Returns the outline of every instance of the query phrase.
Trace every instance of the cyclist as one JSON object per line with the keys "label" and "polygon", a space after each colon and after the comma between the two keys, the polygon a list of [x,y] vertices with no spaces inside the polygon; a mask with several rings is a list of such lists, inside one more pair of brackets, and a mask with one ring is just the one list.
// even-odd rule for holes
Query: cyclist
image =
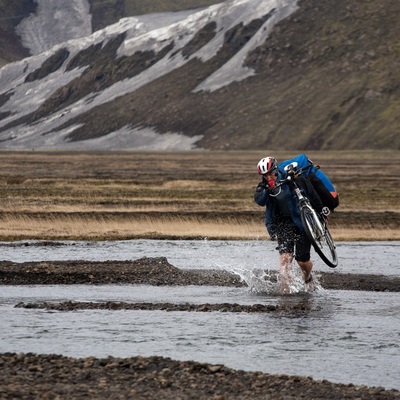
{"label": "cyclist", "polygon": [[[287,171],[278,168],[278,161],[273,157],[265,157],[260,160],[257,166],[258,171],[262,178],[256,189],[254,196],[255,202],[261,206],[266,206],[265,222],[267,230],[272,240],[277,240],[278,244],[277,250],[280,256],[280,270],[281,282],[285,285],[289,283],[281,281],[287,279],[290,266],[294,256],[303,273],[303,278],[305,283],[312,283],[312,272],[313,264],[310,258],[310,254],[311,244],[304,230],[301,219],[297,196],[291,193],[291,189],[288,184],[284,184],[276,189],[275,185],[277,180],[281,180],[287,177]],[[321,200],[309,180],[301,176],[296,177],[297,184],[310,201],[312,205],[317,212],[321,212],[323,207]]]}

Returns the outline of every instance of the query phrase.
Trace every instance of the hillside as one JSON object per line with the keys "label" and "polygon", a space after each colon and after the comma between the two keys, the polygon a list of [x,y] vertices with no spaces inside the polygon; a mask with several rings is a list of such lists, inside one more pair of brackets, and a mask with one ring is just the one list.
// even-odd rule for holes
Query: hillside
{"label": "hillside", "polygon": [[7,66],[0,71],[0,148],[123,149],[286,149],[400,149],[399,47],[398,40],[400,27],[397,21],[400,10],[400,2],[381,3],[365,0],[237,1],[233,0],[198,12],[186,11],[123,20],[88,37],[59,46],[45,53]]}
{"label": "hillside", "polygon": [[[87,1],[87,6],[90,18],[91,32],[99,30],[117,22],[122,18],[152,13],[167,12],[175,12],[180,10],[204,7],[220,2],[220,0],[175,0],[166,2],[159,0],[142,1],[130,0],[89,0],[79,1],[75,4],[83,4]],[[19,60],[35,53],[34,49],[24,43],[21,26],[32,20],[30,17],[40,14],[38,2],[34,0],[0,0],[0,67],[8,63]],[[51,16],[47,28],[57,28],[56,34],[51,37],[48,43],[41,43],[45,50],[50,49],[55,41],[65,35],[64,40],[81,37],[85,31],[79,32],[75,29],[67,31],[69,27],[66,23],[65,13],[59,24],[53,22],[58,19],[54,17],[55,13],[53,9],[49,9]],[[46,5],[64,8],[74,3],[78,0],[70,0],[66,2],[62,0],[39,0],[42,8],[51,8]],[[79,15],[85,14],[78,6],[74,14]],[[43,18],[36,17],[37,21],[43,22]],[[54,31],[48,33],[53,35]]]}
{"label": "hillside", "polygon": [[12,0],[0,0],[0,67],[10,62],[19,60],[30,55],[29,49],[24,48],[21,42],[21,38],[16,33],[15,29],[23,19],[27,17],[31,12],[35,12],[36,6],[32,0],[20,0],[16,2]]}

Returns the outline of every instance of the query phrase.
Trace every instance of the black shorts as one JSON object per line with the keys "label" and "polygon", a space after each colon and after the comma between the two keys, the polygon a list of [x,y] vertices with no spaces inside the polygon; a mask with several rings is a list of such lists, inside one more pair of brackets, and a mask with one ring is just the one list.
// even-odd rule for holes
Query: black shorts
{"label": "black shorts", "polygon": [[310,260],[310,254],[311,244],[306,235],[300,228],[296,226],[290,217],[278,217],[274,222],[275,228],[278,244],[277,250],[279,251],[279,254],[290,253],[294,254],[297,261],[305,262]]}

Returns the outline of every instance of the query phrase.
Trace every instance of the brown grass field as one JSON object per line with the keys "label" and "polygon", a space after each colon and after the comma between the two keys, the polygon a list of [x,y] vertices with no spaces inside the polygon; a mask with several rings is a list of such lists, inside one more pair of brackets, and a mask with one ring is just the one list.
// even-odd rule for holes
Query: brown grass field
{"label": "brown grass field", "polygon": [[[264,224],[264,209],[253,202],[253,193],[260,178],[255,167],[262,156],[272,155],[281,160],[295,156],[300,152],[267,152],[257,151],[211,152],[196,151],[186,152],[31,152],[0,152],[0,240],[6,241],[32,239],[47,240],[73,239],[78,240],[109,240],[143,238],[268,239]],[[306,154],[330,176],[340,195],[340,205],[330,217],[330,229],[335,240],[400,240],[400,151],[310,151]]]}

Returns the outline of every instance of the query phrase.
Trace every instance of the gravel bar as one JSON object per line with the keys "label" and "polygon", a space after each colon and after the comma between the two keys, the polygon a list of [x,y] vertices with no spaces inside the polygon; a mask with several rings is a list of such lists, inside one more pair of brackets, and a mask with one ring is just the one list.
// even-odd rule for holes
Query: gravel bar
{"label": "gravel bar", "polygon": [[[165,257],[149,258],[145,257],[131,261],[104,261],[100,262],[78,261],[56,261],[15,263],[4,261],[0,262],[0,285],[22,285],[47,284],[52,285],[61,284],[65,285],[72,284],[142,284],[159,286],[168,285],[182,286],[187,285],[244,287],[246,283],[241,280],[239,276],[225,271],[206,269],[196,270],[180,269],[170,264]],[[346,290],[380,291],[395,292],[400,291],[400,277],[396,276],[371,275],[367,274],[342,274],[335,272],[319,272],[319,281],[325,289]]]}
{"label": "gravel bar", "polygon": [[258,372],[249,372],[227,368],[226,366],[188,361],[177,361],[157,356],[150,357],[112,358],[99,359],[91,357],[79,359],[55,355],[45,355],[5,353],[0,355],[1,378],[0,387],[0,399],[143,399],[184,400],[188,399],[209,400],[220,400],[237,399],[246,400],[333,399],[384,400],[400,399],[400,392],[396,390],[386,390],[381,387],[356,386],[351,384],[336,384],[325,380],[317,381],[309,377],[274,375]]}

